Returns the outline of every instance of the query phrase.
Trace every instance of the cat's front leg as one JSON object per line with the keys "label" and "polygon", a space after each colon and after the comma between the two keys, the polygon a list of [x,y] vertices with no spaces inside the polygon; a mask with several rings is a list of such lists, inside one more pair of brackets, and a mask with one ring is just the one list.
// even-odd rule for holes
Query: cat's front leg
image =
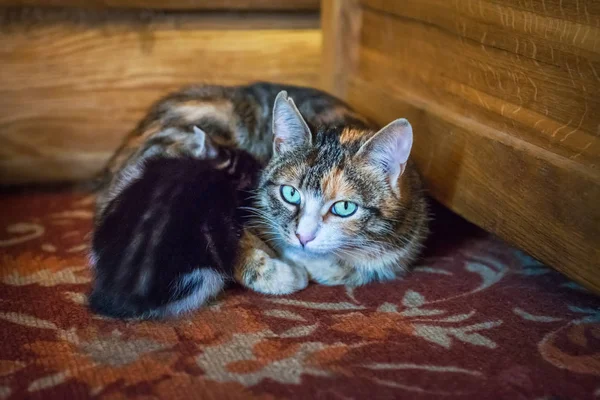
{"label": "cat's front leg", "polygon": [[393,268],[383,265],[379,265],[379,268],[374,268],[369,265],[352,265],[342,262],[326,264],[307,263],[306,268],[311,280],[320,284],[331,286],[342,285],[353,287],[361,286],[373,282],[381,282],[391,280],[396,278],[396,274]]}
{"label": "cat's front leg", "polygon": [[365,283],[356,269],[351,266],[341,263],[338,258],[333,255],[323,255],[308,257],[302,252],[295,249],[287,249],[283,251],[282,258],[288,261],[295,265],[302,266],[307,270],[310,280],[316,283],[329,286],[345,285],[352,286],[359,286]]}
{"label": "cat's front leg", "polygon": [[308,275],[306,269],[277,259],[273,251],[259,238],[255,235],[249,232],[245,232],[241,242],[241,250],[235,270],[235,279],[242,285],[248,288],[261,293],[279,295],[289,294],[306,288],[308,284]]}
{"label": "cat's front leg", "polygon": [[330,264],[328,265],[321,265],[316,268],[311,265],[307,269],[311,280],[322,285],[333,286],[341,285],[354,286],[359,286],[364,283],[357,271],[351,268],[337,264]]}

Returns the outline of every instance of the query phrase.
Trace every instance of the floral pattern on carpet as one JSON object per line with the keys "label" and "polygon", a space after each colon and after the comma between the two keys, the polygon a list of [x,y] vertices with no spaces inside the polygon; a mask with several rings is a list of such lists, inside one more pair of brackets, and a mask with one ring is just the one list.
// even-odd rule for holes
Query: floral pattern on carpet
{"label": "floral pattern on carpet", "polygon": [[419,265],[405,279],[357,288],[311,286],[298,294],[282,297],[263,296],[237,287],[228,290],[206,308],[173,321],[127,322],[90,315],[86,303],[91,277],[86,261],[93,214],[93,198],[82,194],[44,192],[3,194],[0,199],[0,399],[358,399],[600,399],[600,298],[493,236],[440,209],[433,228],[435,232]]}

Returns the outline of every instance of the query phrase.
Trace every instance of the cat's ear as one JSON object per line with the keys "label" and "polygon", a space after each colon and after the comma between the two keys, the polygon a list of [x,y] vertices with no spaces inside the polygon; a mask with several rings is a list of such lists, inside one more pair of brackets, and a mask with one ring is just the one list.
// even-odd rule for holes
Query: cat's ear
{"label": "cat's ear", "polygon": [[280,91],[274,102],[272,130],[273,128],[273,149],[274,155],[279,155],[299,147],[306,145],[310,145],[312,141],[310,129],[291,98],[289,98],[286,91]]}
{"label": "cat's ear", "polygon": [[376,167],[381,168],[387,175],[391,186],[395,190],[399,177],[403,173],[411,151],[413,140],[413,133],[412,128],[408,120],[401,118],[392,122],[380,130],[361,147],[355,157],[365,160]]}
{"label": "cat's ear", "polygon": [[215,159],[218,155],[218,149],[215,143],[211,140],[210,136],[206,134],[206,132],[199,128],[194,125],[193,131],[196,147],[194,150],[194,156],[201,159]]}

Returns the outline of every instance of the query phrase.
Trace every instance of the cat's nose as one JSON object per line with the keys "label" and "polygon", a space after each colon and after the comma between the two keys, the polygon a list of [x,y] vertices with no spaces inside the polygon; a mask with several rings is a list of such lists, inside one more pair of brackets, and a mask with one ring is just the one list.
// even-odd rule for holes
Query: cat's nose
{"label": "cat's nose", "polygon": [[300,242],[303,247],[307,246],[305,245],[316,238],[316,233],[310,233],[306,234],[302,233],[296,233],[296,236]]}

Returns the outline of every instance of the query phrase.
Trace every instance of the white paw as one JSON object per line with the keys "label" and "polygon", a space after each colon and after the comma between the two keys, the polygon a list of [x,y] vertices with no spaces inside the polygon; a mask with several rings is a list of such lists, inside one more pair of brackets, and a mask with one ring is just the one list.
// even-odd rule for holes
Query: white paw
{"label": "white paw", "polygon": [[281,295],[288,294],[307,288],[309,280],[307,271],[301,267],[297,267],[275,259],[270,259],[262,274],[253,282],[252,289],[258,292],[266,294]]}

